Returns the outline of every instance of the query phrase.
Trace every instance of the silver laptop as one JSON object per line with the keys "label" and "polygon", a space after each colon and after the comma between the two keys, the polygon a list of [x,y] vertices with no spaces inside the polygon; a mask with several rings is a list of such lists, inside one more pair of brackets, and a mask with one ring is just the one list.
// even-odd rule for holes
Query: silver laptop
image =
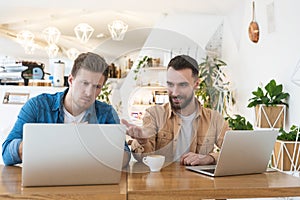
{"label": "silver laptop", "polygon": [[272,151],[274,147],[278,133],[278,131],[272,130],[255,130],[251,131],[241,130],[231,130],[233,131],[228,131],[225,135],[222,147],[220,151],[219,157],[216,165],[198,166],[187,166],[186,169],[205,174],[211,176],[222,176],[235,175],[248,174],[261,173],[265,172],[269,163],[271,157]]}
{"label": "silver laptop", "polygon": [[66,185],[108,184],[117,184],[120,182],[125,141],[125,133],[123,125],[117,124],[25,124],[23,128],[23,153],[22,176],[22,186],[43,186]]}

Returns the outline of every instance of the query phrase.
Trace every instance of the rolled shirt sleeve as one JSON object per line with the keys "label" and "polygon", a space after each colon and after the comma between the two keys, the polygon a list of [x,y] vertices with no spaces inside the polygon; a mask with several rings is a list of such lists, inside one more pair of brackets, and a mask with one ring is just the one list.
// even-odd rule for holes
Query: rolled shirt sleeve
{"label": "rolled shirt sleeve", "polygon": [[22,161],[20,157],[19,156],[19,151],[18,153],[20,142],[21,144],[22,139],[13,139],[6,148],[6,151],[3,151],[2,157],[5,165],[13,165],[17,163],[21,163]]}

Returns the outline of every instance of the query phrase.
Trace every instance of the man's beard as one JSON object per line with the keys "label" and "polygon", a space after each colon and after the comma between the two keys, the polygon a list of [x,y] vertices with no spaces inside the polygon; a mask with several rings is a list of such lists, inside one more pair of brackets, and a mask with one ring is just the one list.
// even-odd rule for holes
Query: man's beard
{"label": "man's beard", "polygon": [[[169,101],[173,110],[176,111],[180,111],[182,109],[186,108],[192,101],[194,97],[194,96],[193,92],[191,95],[185,98],[184,97],[179,95],[177,96],[169,96]],[[173,98],[178,98],[183,100],[184,101],[180,103],[182,104],[177,104],[173,102]]]}

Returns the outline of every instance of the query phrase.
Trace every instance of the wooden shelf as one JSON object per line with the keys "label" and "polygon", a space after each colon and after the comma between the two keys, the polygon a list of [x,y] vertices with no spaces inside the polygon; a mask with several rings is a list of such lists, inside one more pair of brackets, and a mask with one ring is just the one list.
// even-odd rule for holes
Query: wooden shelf
{"label": "wooden shelf", "polygon": [[163,66],[159,66],[157,67],[147,67],[140,69],[143,70],[147,70],[145,71],[150,70],[159,70],[159,71],[163,70],[167,70],[167,67]]}
{"label": "wooden shelf", "polygon": [[136,86],[144,89],[161,89],[164,90],[162,89],[166,90],[166,87],[161,85],[138,85],[140,86]]}

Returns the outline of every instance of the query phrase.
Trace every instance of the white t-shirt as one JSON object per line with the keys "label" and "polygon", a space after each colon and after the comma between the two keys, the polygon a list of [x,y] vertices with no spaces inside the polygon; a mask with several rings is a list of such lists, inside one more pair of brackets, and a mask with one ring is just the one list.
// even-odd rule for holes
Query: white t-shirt
{"label": "white t-shirt", "polygon": [[196,112],[195,112],[190,115],[187,116],[179,115],[182,121],[181,127],[177,140],[177,144],[175,154],[175,160],[177,160],[184,154],[189,152],[190,147],[192,140],[193,132],[193,128],[192,123],[196,115]]}
{"label": "white t-shirt", "polygon": [[83,121],[82,121],[84,116],[86,112],[86,110],[79,114],[80,115],[74,116],[65,109],[65,107],[63,107],[64,113],[64,123],[83,123]]}

